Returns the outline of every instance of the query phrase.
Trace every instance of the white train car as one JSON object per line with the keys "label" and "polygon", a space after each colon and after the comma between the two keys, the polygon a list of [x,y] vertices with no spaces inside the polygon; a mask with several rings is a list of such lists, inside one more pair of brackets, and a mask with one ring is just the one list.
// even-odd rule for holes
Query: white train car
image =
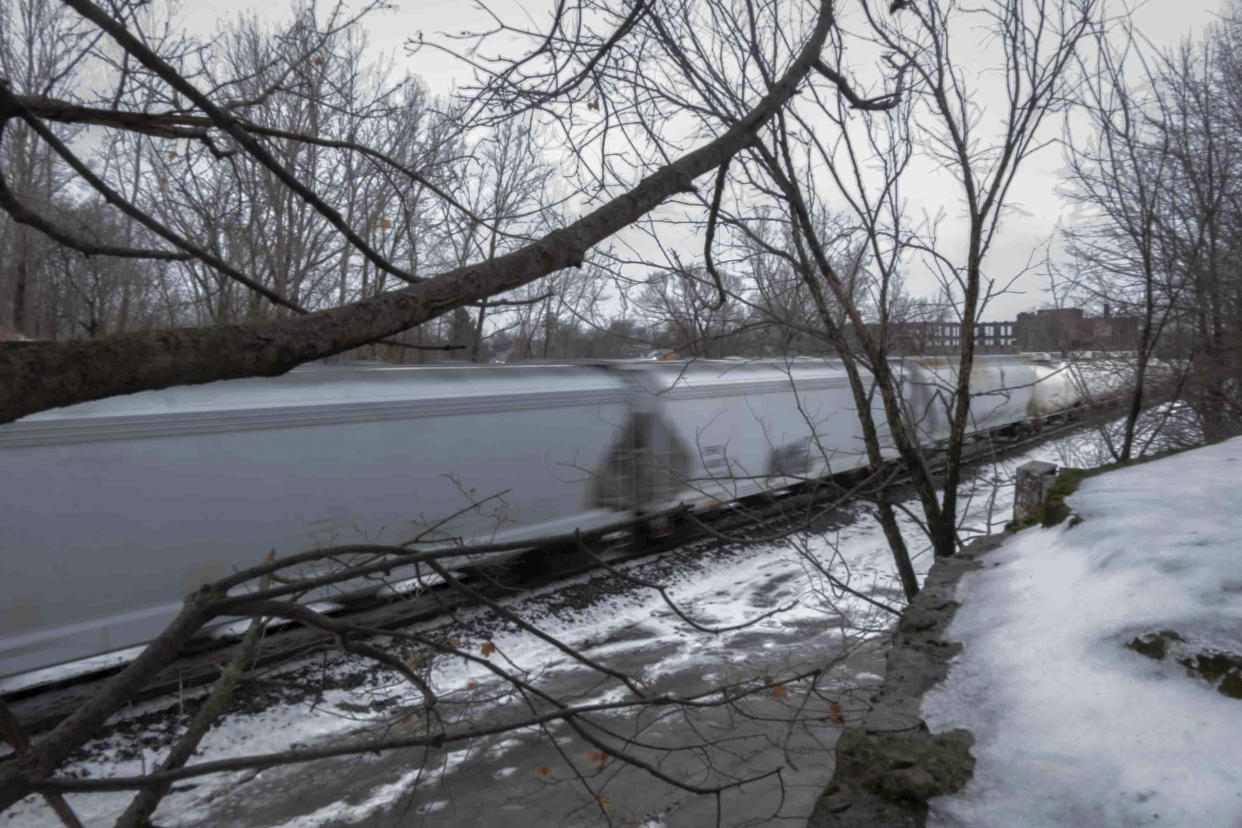
{"label": "white train car", "polygon": [[[702,509],[819,476],[843,472],[867,464],[854,400],[845,370],[834,360],[761,361],[713,361],[635,366],[628,371],[644,391],[638,397],[644,407],[646,472],[640,506],[648,511],[686,502]],[[885,420],[877,407],[878,421]]]}
{"label": "white train car", "polygon": [[316,547],[359,542],[402,543],[454,512],[459,516],[435,528],[435,537],[507,541],[594,528],[618,519],[613,509],[588,503],[588,479],[628,415],[631,387],[611,372],[576,366],[466,367],[314,366],[274,379],[238,380],[135,394],[43,412],[0,428],[0,676],[149,640],[175,614],[184,595],[209,581],[262,562],[269,552],[285,555]]}
{"label": "white train car", "polygon": [[[849,471],[868,464],[856,403],[843,366],[837,360],[786,360],[707,361],[634,365],[626,369],[643,390],[636,398],[643,407],[639,437],[630,436],[630,451],[640,458],[637,467],[614,464],[610,469],[624,480],[639,478],[637,499],[614,498],[611,502],[653,511],[681,503],[706,508],[817,477]],[[980,432],[1072,407],[1080,399],[1068,372],[1023,356],[979,356],[971,376],[972,397],[968,430]],[[938,358],[911,358],[892,361],[892,369],[902,383],[905,414],[923,444],[933,444],[948,437],[948,405],[956,379],[956,362]],[[871,394],[872,412],[885,458],[897,456],[879,395]],[[625,487],[614,482],[613,492]]]}

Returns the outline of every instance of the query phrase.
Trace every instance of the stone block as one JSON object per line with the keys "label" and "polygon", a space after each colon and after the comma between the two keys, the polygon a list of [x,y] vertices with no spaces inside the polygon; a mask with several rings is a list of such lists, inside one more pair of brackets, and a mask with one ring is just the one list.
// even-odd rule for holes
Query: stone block
{"label": "stone block", "polygon": [[1020,526],[1038,521],[1046,501],[1056,480],[1058,468],[1055,464],[1039,461],[1031,461],[1017,468],[1013,514],[1013,522]]}

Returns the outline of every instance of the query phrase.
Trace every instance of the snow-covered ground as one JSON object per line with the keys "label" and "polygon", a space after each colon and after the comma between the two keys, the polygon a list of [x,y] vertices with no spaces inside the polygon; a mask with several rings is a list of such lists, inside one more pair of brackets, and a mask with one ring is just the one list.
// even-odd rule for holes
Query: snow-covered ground
{"label": "snow-covered ground", "polygon": [[[819,566],[882,602],[900,603],[900,592],[883,535],[861,505],[840,511],[815,530],[767,545],[701,545],[701,552],[631,565],[632,573],[665,586],[676,604],[700,624],[727,627],[781,609],[746,629],[714,634],[695,630],[677,618],[656,592],[585,577],[511,600],[507,606],[548,633],[607,665],[640,676],[650,688],[684,694],[749,678],[787,675],[812,666],[832,665],[808,697],[806,682],[790,686],[788,697],[763,694],[745,712],[639,721],[618,712],[609,723],[649,741],[683,745],[697,738],[718,743],[708,760],[670,753],[661,766],[696,783],[783,766],[782,777],[726,793],[726,825],[757,824],[805,818],[831,772],[832,746],[840,728],[827,705],[835,699],[848,715],[880,677],[879,643],[890,628],[891,616],[826,582]],[[433,751],[412,751],[203,778],[177,788],[155,815],[161,825],[494,824],[506,814],[519,824],[592,824],[601,821],[600,801],[617,823],[689,826],[714,822],[716,797],[688,794],[617,762],[595,768],[589,747],[565,727],[552,727],[545,733],[522,731]],[[194,762],[413,728],[407,710],[419,697],[408,686],[341,653],[290,665],[263,677],[272,698],[228,715],[205,739]],[[625,692],[529,633],[485,613],[473,613],[456,634],[464,648],[496,647],[492,655],[570,702],[619,700]],[[149,704],[126,714],[139,717],[96,741],[62,773],[92,776],[137,774],[159,762],[181,717],[175,703],[162,715]],[[1010,519],[1013,468],[1031,458],[1084,467],[1099,460],[1099,443],[1090,432],[1067,437],[982,471],[966,501],[965,532],[994,533]],[[467,721],[514,705],[515,699],[482,666],[460,659],[440,658],[426,668],[444,709]],[[112,793],[68,797],[87,825],[110,824],[131,797]],[[58,824],[41,800],[32,796],[0,816],[0,825],[39,828]],[[926,552],[914,560],[921,577],[931,562]]]}
{"label": "snow-covered ground", "polygon": [[[957,597],[962,604],[947,634],[964,646],[945,681],[924,697],[923,713],[933,732],[962,727],[974,733],[975,776],[959,794],[932,800],[929,824],[947,826],[1242,826],[1242,700],[1226,694],[1219,671],[1191,672],[1181,661],[1196,665],[1201,657],[1223,670],[1230,653],[1242,667],[1242,442],[1241,438],[1089,478],[1067,502],[1082,522],[1022,531],[985,558],[985,568],[962,578]],[[1137,650],[1126,646],[1137,638],[1147,644]]]}
{"label": "snow-covered ground", "polygon": [[[836,699],[879,681],[880,657],[871,644],[889,628],[888,615],[859,598],[835,590],[815,570],[812,560],[883,601],[900,601],[884,539],[859,506],[835,516],[833,529],[765,545],[710,545],[678,561],[656,560],[629,566],[635,576],[662,584],[678,607],[701,625],[729,627],[779,611],[745,628],[716,634],[695,630],[679,619],[656,591],[615,587],[585,576],[506,603],[545,632],[597,661],[636,676],[654,691],[687,694],[745,679],[789,674],[835,663],[816,688]],[[593,749],[562,726],[446,746],[442,751],[396,751],[384,756],[207,777],[172,793],[156,814],[156,823],[166,825],[490,824],[496,813],[520,803],[521,821],[591,823],[601,817],[575,778],[581,772],[620,822],[677,812],[670,825],[691,825],[714,818],[714,797],[694,797],[614,761],[601,773],[589,761]],[[776,814],[806,817],[831,770],[831,743],[839,729],[820,698],[801,710],[805,682],[780,699],[766,692],[744,712],[773,720],[732,721],[709,712],[692,722],[637,720],[628,712],[611,717],[610,725],[651,742],[688,743],[697,736],[722,743],[709,771],[700,759],[662,758],[664,769],[701,785],[714,774],[745,776],[792,761],[796,768],[784,771],[784,804],[779,782],[733,792],[732,817]],[[265,677],[290,689],[290,699],[228,716],[205,737],[195,762],[325,743],[334,739],[414,731],[402,709],[418,701],[417,693],[390,673],[371,670],[354,658],[333,653],[323,668],[318,656]],[[477,654],[486,642],[494,659],[571,704],[624,699],[624,688],[575,662],[547,642],[481,611],[466,618],[458,645]],[[131,712],[149,720],[98,740],[64,772],[92,777],[134,774],[155,766],[167,751],[167,736],[183,717],[149,715],[149,705]],[[431,665],[430,678],[444,713],[468,722],[516,705],[512,693],[479,663],[444,657]],[[131,799],[126,792],[68,796],[86,825],[110,824]],[[0,824],[35,828],[58,824],[39,797],[29,797],[0,817]],[[315,692],[325,672],[327,690]]]}

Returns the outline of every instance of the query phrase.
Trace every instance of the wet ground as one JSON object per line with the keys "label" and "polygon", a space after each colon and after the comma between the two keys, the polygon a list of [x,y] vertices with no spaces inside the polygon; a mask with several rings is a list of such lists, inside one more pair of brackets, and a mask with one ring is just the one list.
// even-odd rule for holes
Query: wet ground
{"label": "wet ground", "polygon": [[[235,788],[192,825],[320,824],[403,825],[593,825],[602,823],[700,826],[717,824],[717,797],[687,792],[615,759],[601,760],[599,752],[565,725],[555,723],[542,732],[533,729],[482,740],[458,749],[400,751],[376,758],[322,762],[309,767],[267,772]],[[831,772],[831,751],[839,729],[823,699],[799,689],[780,699],[767,692],[737,707],[690,713],[679,711],[595,717],[596,721],[617,734],[654,745],[705,745],[701,750],[672,752],[628,746],[630,752],[657,765],[662,773],[695,784],[717,784],[780,769],[781,779],[769,777],[722,793],[719,804],[726,825],[767,824],[788,819],[795,825],[806,818]],[[676,689],[683,694],[739,678],[825,663],[839,656],[839,635],[811,623],[769,630],[763,643],[731,641],[734,657],[704,655],[663,676],[653,690]],[[843,703],[843,715],[854,715],[861,707],[852,690],[875,683],[880,665],[876,646],[853,653],[819,688]],[[674,656],[677,646],[635,637],[626,652],[609,659],[610,666],[637,671],[650,662]],[[557,695],[574,696],[584,689],[571,673],[541,685]],[[703,672],[726,663],[722,673]]]}
{"label": "wet ground", "polygon": [[[832,749],[843,718],[860,712],[862,690],[877,683],[883,660],[876,635],[888,624],[875,609],[853,599],[831,606],[812,589],[804,554],[831,556],[818,537],[806,551],[787,546],[739,547],[702,544],[678,557],[631,567],[641,580],[670,585],[678,607],[700,625],[733,626],[785,607],[781,612],[730,632],[706,633],[686,625],[652,590],[619,587],[615,579],[586,579],[514,605],[514,609],[612,670],[641,678],[651,695],[671,693],[686,697],[720,687],[824,669],[819,679],[766,688],[732,705],[692,710],[665,707],[592,716],[592,732],[671,779],[702,789],[736,785],[716,794],[693,793],[601,752],[563,722],[522,730],[435,751],[409,750],[363,759],[333,760],[241,778],[184,824],[217,825],[500,825],[512,821],[522,825],[660,824],[693,826],[717,824],[742,825],[805,820],[831,772]],[[541,662],[521,633],[509,637],[489,631],[498,654],[537,673],[540,690],[575,703],[621,697],[625,692],[615,683],[567,658]],[[465,699],[453,714],[480,724],[520,715],[525,707],[500,684],[473,674],[453,677],[447,667],[439,685],[465,684],[480,703],[472,707]],[[894,601],[884,561],[857,559],[854,581]],[[835,534],[869,544],[870,523],[857,510],[837,514]],[[370,690],[357,690],[350,708]],[[497,692],[507,696],[503,704],[489,699]],[[474,618],[476,630],[491,622]]]}

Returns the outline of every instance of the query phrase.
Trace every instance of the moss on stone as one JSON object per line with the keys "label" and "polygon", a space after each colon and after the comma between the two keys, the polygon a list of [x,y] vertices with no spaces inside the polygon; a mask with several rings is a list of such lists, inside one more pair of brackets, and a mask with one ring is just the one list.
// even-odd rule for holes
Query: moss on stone
{"label": "moss on stone", "polygon": [[1055,526],[1069,518],[1071,528],[1083,522],[1083,517],[1071,514],[1071,510],[1065,502],[1066,498],[1077,490],[1083,480],[1112,467],[1101,467],[1097,469],[1088,469],[1065,468],[1059,472],[1038,516],[1033,519],[1022,522],[1010,521],[1005,527],[1004,532],[1012,534],[1034,525],[1049,527]]}
{"label": "moss on stone", "polygon": [[1242,658],[1236,657],[1221,653],[1198,653],[1193,660],[1186,658],[1182,662],[1190,671],[1198,673],[1210,682],[1214,683],[1223,677],[1233,669],[1242,667]]}
{"label": "moss on stone", "polygon": [[1217,688],[1218,692],[1228,697],[1236,699],[1242,699],[1242,671],[1235,669],[1228,672]]}
{"label": "moss on stone", "polygon": [[1242,699],[1242,657],[1228,653],[1214,652],[1202,652],[1178,660],[1187,670],[1188,674],[1201,677],[1216,687],[1221,694],[1231,698]]}
{"label": "moss on stone", "polygon": [[1042,526],[1049,527],[1057,525],[1070,516],[1070,509],[1065,502],[1066,498],[1077,490],[1081,482],[1087,474],[1083,469],[1065,468],[1058,474],[1046,500],[1041,515],[1040,522]]}
{"label": "moss on stone", "polygon": [[1175,631],[1167,629],[1157,632],[1144,634],[1136,637],[1129,642],[1125,646],[1140,654],[1157,661],[1164,659],[1168,651],[1170,641],[1184,641],[1183,637]]}
{"label": "moss on stone", "polygon": [[1135,637],[1124,645],[1128,648],[1154,661],[1163,661],[1172,649],[1177,660],[1186,670],[1187,674],[1193,678],[1201,678],[1223,695],[1231,698],[1242,699],[1242,656],[1216,650],[1192,651],[1186,646],[1186,639],[1174,630],[1167,629],[1156,632],[1149,632]]}
{"label": "moss on stone", "polygon": [[923,806],[929,798],[959,791],[971,777],[975,761],[969,750],[974,740],[969,732],[960,729],[936,734],[929,733],[923,728],[904,733],[879,732],[873,733],[858,728],[845,731],[837,750],[838,768],[834,778],[839,783],[852,784],[892,802]]}

